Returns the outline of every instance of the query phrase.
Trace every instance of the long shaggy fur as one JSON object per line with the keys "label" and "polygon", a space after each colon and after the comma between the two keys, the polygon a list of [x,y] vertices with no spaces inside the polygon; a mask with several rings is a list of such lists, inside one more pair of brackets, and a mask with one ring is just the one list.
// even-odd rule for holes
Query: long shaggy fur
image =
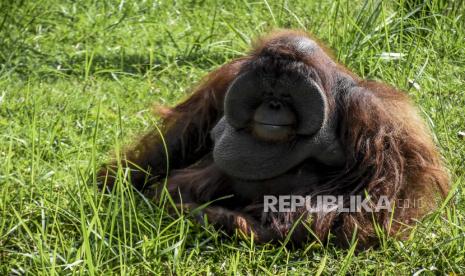
{"label": "long shaggy fur", "polygon": [[[132,169],[130,180],[139,190],[168,176],[168,189],[176,199],[182,196],[182,201],[189,208],[232,193],[228,177],[216,168],[211,156],[212,145],[209,132],[223,114],[223,102],[226,90],[233,80],[250,66],[250,61],[268,56],[272,58],[299,59],[303,60],[313,78],[318,79],[326,93],[330,110],[338,109],[338,131],[348,159],[343,169],[327,172],[328,177],[313,190],[301,190],[300,195],[330,194],[335,195],[369,195],[374,201],[382,195],[388,196],[390,203],[408,202],[417,204],[408,207],[396,205],[393,213],[385,210],[380,212],[338,213],[308,213],[304,208],[291,213],[264,213],[262,201],[244,204],[230,200],[205,208],[204,212],[211,223],[231,233],[237,230],[246,235],[253,235],[257,242],[279,241],[285,239],[293,229],[291,240],[296,245],[315,238],[325,241],[330,233],[334,234],[338,243],[345,245],[355,232],[361,247],[377,244],[376,224],[389,235],[395,235],[429,212],[435,209],[448,192],[448,176],[427,127],[406,95],[394,88],[380,82],[363,80],[340,64],[329,66],[324,59],[316,55],[300,56],[297,50],[273,44],[276,39],[288,36],[301,36],[306,34],[292,31],[279,31],[257,41],[249,55],[230,62],[209,74],[187,99],[163,114],[163,131],[168,150],[170,165],[166,164],[165,150],[157,131],[152,131],[143,136],[137,144],[122,156],[123,166]],[[336,72],[343,72],[351,76],[360,88],[343,93],[329,93],[335,89],[341,89],[341,84],[337,77]],[[102,184],[110,187],[114,184],[116,163],[111,163],[102,167],[99,174]]]}

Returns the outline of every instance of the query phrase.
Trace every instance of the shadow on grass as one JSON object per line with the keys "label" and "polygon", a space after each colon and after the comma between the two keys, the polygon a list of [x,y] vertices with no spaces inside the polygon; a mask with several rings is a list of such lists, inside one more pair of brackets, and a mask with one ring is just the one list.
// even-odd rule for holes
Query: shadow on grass
{"label": "shadow on grass", "polygon": [[153,60],[150,60],[150,52],[143,53],[127,54],[98,54],[91,56],[84,53],[64,58],[57,58],[47,54],[30,51],[24,51],[24,55],[4,61],[3,65],[0,69],[0,73],[15,73],[20,79],[26,79],[32,76],[40,78],[49,81],[62,78],[64,76],[72,76],[76,77],[95,76],[113,78],[112,74],[120,74],[132,76],[145,76],[149,71],[154,74],[159,73],[169,67],[194,67],[200,69],[207,70],[225,63],[234,58],[234,56],[219,52],[199,51],[192,53],[180,55],[162,55],[158,54]]}

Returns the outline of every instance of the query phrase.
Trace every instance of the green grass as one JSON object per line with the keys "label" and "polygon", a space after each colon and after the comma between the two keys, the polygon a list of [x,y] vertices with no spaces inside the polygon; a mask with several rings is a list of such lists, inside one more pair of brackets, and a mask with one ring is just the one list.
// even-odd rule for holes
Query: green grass
{"label": "green grass", "polygon": [[[448,273],[465,274],[465,139],[456,134],[465,129],[465,4],[462,0],[440,1],[382,1],[369,0],[303,1],[268,0],[246,1],[90,1],[41,0],[5,1],[0,3],[0,274],[140,274],[159,273],[182,274],[374,274],[425,274]],[[332,48],[337,58],[363,77],[383,80],[406,91],[418,105],[430,126],[452,176],[453,204],[423,220],[406,241],[386,240],[380,248],[359,253],[335,248],[330,244],[311,243],[296,251],[280,245],[257,246],[238,237],[226,238],[211,228],[204,229],[185,218],[170,218],[156,205],[123,184],[113,196],[99,194],[87,180],[98,165],[109,158],[111,151],[129,143],[139,134],[152,128],[156,121],[151,112],[152,103],[174,105],[208,72],[233,58],[246,53],[251,39],[274,28],[300,28],[313,33]],[[404,54],[401,59],[380,59],[382,52]]]}

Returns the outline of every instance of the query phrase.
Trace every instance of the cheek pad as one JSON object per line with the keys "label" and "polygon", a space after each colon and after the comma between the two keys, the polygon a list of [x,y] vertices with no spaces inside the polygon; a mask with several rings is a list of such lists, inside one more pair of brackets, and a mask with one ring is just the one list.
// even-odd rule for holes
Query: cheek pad
{"label": "cheek pad", "polygon": [[303,135],[310,135],[319,131],[326,124],[327,118],[327,101],[323,91],[313,80],[308,79],[297,82],[296,85],[292,89],[292,97],[295,109],[298,116],[298,126],[297,133]]}
{"label": "cheek pad", "polygon": [[237,128],[241,128],[246,127],[249,122],[252,118],[255,110],[262,100],[262,92],[258,84],[258,78],[254,73],[250,72],[241,75],[235,80],[233,82],[226,93],[224,105],[224,112],[228,123]]}

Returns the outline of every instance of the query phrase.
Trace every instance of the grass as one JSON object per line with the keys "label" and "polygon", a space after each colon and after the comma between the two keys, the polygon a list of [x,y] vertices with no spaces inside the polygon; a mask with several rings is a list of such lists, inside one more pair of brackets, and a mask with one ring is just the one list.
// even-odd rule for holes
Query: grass
{"label": "grass", "polygon": [[[409,0],[387,1],[366,0],[304,1],[269,0],[243,1],[89,1],[40,0],[0,1],[0,275],[47,274],[221,274],[427,274],[465,274],[465,139],[456,134],[465,130],[465,1],[415,1]],[[335,248],[330,244],[309,243],[297,251],[278,245],[257,246],[236,236],[229,239],[209,227],[203,228],[183,217],[170,219],[158,205],[122,184],[113,196],[99,194],[87,180],[98,165],[109,157],[109,152],[133,141],[136,135],[148,130],[157,122],[150,112],[152,103],[174,105],[208,72],[233,58],[246,53],[250,42],[256,36],[275,28],[300,28],[313,33],[333,49],[337,58],[363,77],[383,80],[406,91],[417,104],[430,126],[452,176],[453,203],[419,223],[407,241],[386,239],[379,248],[359,253]],[[401,59],[391,55],[382,53],[401,53]]]}

